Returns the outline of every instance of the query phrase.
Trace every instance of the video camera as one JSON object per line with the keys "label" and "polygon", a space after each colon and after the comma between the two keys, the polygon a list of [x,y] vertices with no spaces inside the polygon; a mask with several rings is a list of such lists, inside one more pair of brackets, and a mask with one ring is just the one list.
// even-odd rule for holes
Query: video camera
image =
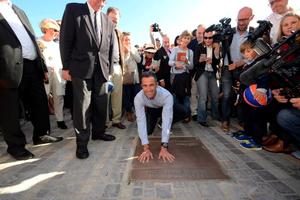
{"label": "video camera", "polygon": [[[258,39],[254,47],[254,51],[262,53],[254,62],[247,66],[247,70],[240,75],[240,79],[244,84],[249,85],[254,83],[259,80],[263,77],[270,76],[272,80],[275,80],[279,87],[285,89],[280,93],[288,99],[298,97],[300,97],[300,30],[297,30],[291,35],[283,40],[282,42],[278,43],[272,48],[266,43],[262,39]],[[284,48],[287,50],[282,50]]]}
{"label": "video camera", "polygon": [[210,32],[215,31],[216,33],[213,37],[214,42],[221,42],[228,39],[232,37],[235,32],[235,30],[231,27],[230,22],[231,22],[231,18],[227,18],[225,17],[218,21],[221,23],[217,24],[214,24],[210,26],[206,29],[206,32]]}
{"label": "video camera", "polygon": [[256,29],[248,34],[247,40],[253,41],[253,42],[257,40],[257,39],[262,37],[265,36],[269,36],[270,32],[270,31],[272,27],[273,26],[271,22],[264,20],[260,20],[256,22],[260,25],[256,28]]}

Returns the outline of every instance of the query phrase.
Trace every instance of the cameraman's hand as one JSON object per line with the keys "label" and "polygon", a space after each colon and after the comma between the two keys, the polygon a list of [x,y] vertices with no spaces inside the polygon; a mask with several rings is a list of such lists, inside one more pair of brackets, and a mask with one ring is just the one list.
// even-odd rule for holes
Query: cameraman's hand
{"label": "cameraman's hand", "polygon": [[293,107],[298,108],[296,109],[300,110],[300,98],[291,98],[290,101],[291,102]]}
{"label": "cameraman's hand", "polygon": [[280,95],[280,92],[282,89],[283,88],[279,89],[272,90],[272,95],[273,93],[274,97],[278,102],[283,103],[287,103],[288,101],[289,100],[285,98],[285,96]]}
{"label": "cameraman's hand", "polygon": [[158,159],[163,159],[164,162],[169,161],[170,163],[174,161],[175,159],[175,157],[171,154],[168,152],[167,148],[161,147],[161,148]]}
{"label": "cameraman's hand", "polygon": [[228,70],[230,71],[236,69],[237,65],[234,63],[228,65]]}

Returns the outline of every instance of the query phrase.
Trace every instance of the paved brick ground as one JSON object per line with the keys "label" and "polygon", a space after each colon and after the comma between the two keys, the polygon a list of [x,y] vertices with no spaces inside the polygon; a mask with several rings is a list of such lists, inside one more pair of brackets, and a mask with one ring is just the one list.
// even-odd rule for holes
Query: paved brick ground
{"label": "paved brick ground", "polygon": [[[263,151],[250,151],[240,148],[238,143],[219,129],[219,122],[212,122],[212,127],[204,128],[194,122],[187,124],[177,123],[173,129],[173,136],[192,136],[199,137],[204,144],[220,163],[224,170],[232,179],[225,181],[218,180],[180,181],[171,182],[167,181],[140,181],[130,182],[128,176],[137,137],[136,124],[125,123],[128,128],[124,130],[114,129],[107,129],[118,138],[114,142],[94,141],[89,142],[90,157],[86,160],[79,160],[75,158],[75,140],[72,128],[62,131],[54,127],[55,123],[53,119],[53,135],[60,135],[65,138],[62,142],[43,146],[27,146],[36,156],[36,158],[25,162],[14,161],[6,152],[6,146],[1,137],[0,142],[0,200],[99,200],[154,200],[158,199],[175,200],[248,200],[254,199],[261,200],[300,200],[300,161],[288,155],[282,154],[274,154]],[[31,128],[30,123],[26,123],[23,129],[27,136],[30,144]],[[71,121],[67,120],[69,127],[71,127]]]}

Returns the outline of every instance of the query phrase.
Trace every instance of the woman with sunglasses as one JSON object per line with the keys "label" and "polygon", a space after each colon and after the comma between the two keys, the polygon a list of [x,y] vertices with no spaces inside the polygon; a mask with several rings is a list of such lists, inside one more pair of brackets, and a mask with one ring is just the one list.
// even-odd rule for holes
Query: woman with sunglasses
{"label": "woman with sunglasses", "polygon": [[60,27],[55,20],[51,19],[45,19],[41,21],[40,26],[41,30],[44,35],[42,37],[38,38],[37,42],[42,53],[44,58],[45,63],[48,69],[49,77],[49,82],[45,84],[46,94],[53,97],[54,108],[54,112],[57,122],[58,127],[62,129],[68,129],[64,121],[63,111],[64,103],[65,88],[66,82],[62,77],[62,64],[60,55],[59,44],[53,40],[59,35]]}
{"label": "woman with sunglasses", "polygon": [[207,115],[206,104],[207,100],[208,90],[210,90],[211,100],[211,106],[212,116],[215,120],[219,118],[218,107],[218,102],[219,88],[218,88],[216,76],[218,65],[220,61],[220,48],[219,44],[213,42],[213,32],[209,32],[205,31],[204,36],[204,40],[203,44],[199,44],[195,52],[195,60],[194,58],[195,65],[194,65],[196,73],[194,78],[197,83],[197,87],[199,92],[198,105],[198,109],[197,120],[202,126],[207,127],[209,126],[207,122]]}

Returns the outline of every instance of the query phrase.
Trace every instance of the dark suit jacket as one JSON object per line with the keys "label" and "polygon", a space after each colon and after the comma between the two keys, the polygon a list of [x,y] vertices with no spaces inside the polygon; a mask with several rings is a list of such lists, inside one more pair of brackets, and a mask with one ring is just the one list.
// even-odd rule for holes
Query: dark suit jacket
{"label": "dark suit jacket", "polygon": [[96,59],[98,56],[104,78],[107,80],[112,71],[112,56],[114,37],[114,26],[107,16],[101,12],[101,24],[100,31],[101,33],[100,44],[97,44],[96,34],[93,27],[87,3],[83,4],[75,3],[71,3],[66,6],[62,21],[60,33],[60,50],[64,70],[69,70],[71,76],[83,79],[90,79],[93,74],[95,63],[98,59]]}
{"label": "dark suit jacket", "polygon": [[[23,65],[22,48],[21,44],[16,35],[3,16],[0,13],[0,88],[18,88],[22,78],[23,70]],[[42,80],[44,77],[44,72],[47,72],[47,69],[43,63],[39,49],[37,44],[35,38],[34,32],[30,23],[24,11],[13,5],[13,9],[19,18],[33,42],[36,48],[37,54],[38,54],[37,61],[38,71]]]}
{"label": "dark suit jacket", "polygon": [[154,58],[154,60],[160,60],[160,67],[158,72],[157,73],[157,77],[158,81],[164,79],[166,83],[167,81],[169,84],[170,80],[170,70],[171,68],[168,63],[169,61],[169,57],[164,47],[162,47],[155,53]]}
{"label": "dark suit jacket", "polygon": [[[195,76],[194,78],[196,82],[198,79],[205,70],[206,62],[199,62],[200,55],[203,54],[207,54],[207,48],[201,44],[199,44],[196,49],[195,51],[194,60],[194,68],[196,72],[195,71]],[[212,63],[212,67],[215,73],[216,73],[218,69],[217,66],[220,62],[220,59],[217,59],[213,53]],[[214,48],[213,51],[214,53]]]}

